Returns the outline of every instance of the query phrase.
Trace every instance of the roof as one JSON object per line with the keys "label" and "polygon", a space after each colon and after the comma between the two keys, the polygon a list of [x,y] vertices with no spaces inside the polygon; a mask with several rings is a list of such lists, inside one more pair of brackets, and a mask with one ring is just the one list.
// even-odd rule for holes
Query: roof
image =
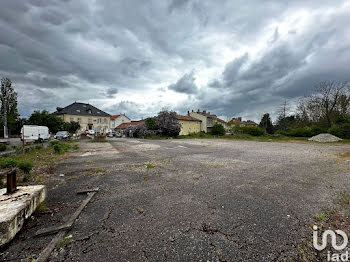
{"label": "roof", "polygon": [[244,123],[238,119],[233,118],[227,123],[230,125],[241,125]]}
{"label": "roof", "polygon": [[225,123],[227,122],[219,118],[217,118],[217,121],[223,123],[227,124]]}
{"label": "roof", "polygon": [[126,122],[121,124],[114,128],[117,129],[125,129],[130,126],[134,126],[142,124],[146,123],[145,122],[144,120],[139,120],[141,121],[136,121]]}
{"label": "roof", "polygon": [[110,117],[110,120],[114,120],[120,116],[121,115],[114,115]]}
{"label": "roof", "polygon": [[250,125],[257,126],[259,125],[255,122],[251,120],[246,120],[248,121],[243,121],[244,126],[245,125]]}
{"label": "roof", "polygon": [[65,114],[78,115],[83,115],[100,116],[107,117],[111,116],[107,113],[89,104],[75,102],[63,108],[59,107],[57,107],[57,111],[56,111],[52,114],[57,115]]}
{"label": "roof", "polygon": [[177,115],[177,119],[179,120],[190,121],[196,121],[201,122],[201,120],[195,118],[190,116],[182,115]]}

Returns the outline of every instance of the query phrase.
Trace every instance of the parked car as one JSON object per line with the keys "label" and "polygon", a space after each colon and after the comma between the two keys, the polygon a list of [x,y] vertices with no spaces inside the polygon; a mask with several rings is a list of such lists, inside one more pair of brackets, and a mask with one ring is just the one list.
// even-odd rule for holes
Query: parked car
{"label": "parked car", "polygon": [[108,137],[112,137],[116,136],[117,133],[115,131],[111,131],[106,134]]}
{"label": "parked car", "polygon": [[87,134],[91,135],[95,135],[95,131],[93,130],[86,130],[88,131]]}
{"label": "parked car", "polygon": [[58,131],[54,137],[55,139],[62,140],[67,140],[71,138],[69,137],[71,137],[69,132],[67,131],[59,131],[59,133]]}
{"label": "parked car", "polygon": [[23,137],[25,141],[26,140],[32,140],[41,142],[41,141],[45,140],[49,140],[50,136],[49,130],[48,127],[44,126],[30,125],[24,125],[21,130],[21,141]]}

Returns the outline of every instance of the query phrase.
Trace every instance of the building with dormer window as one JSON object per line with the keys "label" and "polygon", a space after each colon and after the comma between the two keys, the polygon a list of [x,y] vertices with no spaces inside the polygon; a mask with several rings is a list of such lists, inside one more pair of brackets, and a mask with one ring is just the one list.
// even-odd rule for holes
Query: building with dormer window
{"label": "building with dormer window", "polygon": [[110,114],[107,113],[89,104],[83,103],[75,102],[65,107],[57,107],[55,112],[53,114],[60,118],[66,122],[72,122],[74,121],[79,123],[81,127],[81,131],[89,130],[93,130],[96,132],[106,132],[109,130],[110,122]]}

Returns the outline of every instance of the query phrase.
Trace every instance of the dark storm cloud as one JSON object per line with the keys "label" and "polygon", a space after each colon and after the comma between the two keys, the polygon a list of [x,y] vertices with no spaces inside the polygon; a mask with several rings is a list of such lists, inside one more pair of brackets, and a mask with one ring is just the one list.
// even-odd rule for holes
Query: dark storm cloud
{"label": "dark storm cloud", "polygon": [[[102,109],[121,110],[133,115],[156,114],[167,100],[170,106],[186,112],[191,107],[203,108],[215,113],[229,116],[241,114],[257,118],[261,112],[271,111],[286,98],[294,99],[311,90],[317,82],[325,79],[346,80],[350,63],[350,26],[350,8],[346,1],[288,1],[266,0],[262,9],[260,0],[244,1],[227,1],[181,0],[152,1],[142,2],[136,0],[124,1],[101,0],[95,1],[76,0],[72,1],[16,0],[7,0],[2,2],[0,10],[0,77],[11,77],[19,97],[19,108],[22,115],[27,116],[34,109],[46,109],[53,111],[57,105],[63,106],[75,101],[99,100]],[[170,91],[188,95],[188,99],[174,102]],[[140,101],[139,94],[159,99]],[[196,79],[192,71],[196,67]],[[167,83],[173,83],[163,90]]]}
{"label": "dark storm cloud", "polygon": [[116,95],[118,93],[118,89],[116,88],[109,88],[106,93],[106,96],[109,98],[113,98],[115,94]]}
{"label": "dark storm cloud", "polygon": [[169,85],[167,89],[172,90],[179,93],[192,94],[194,94],[198,92],[198,88],[194,81],[195,81],[194,73],[193,71],[189,73],[184,75],[174,84]]}

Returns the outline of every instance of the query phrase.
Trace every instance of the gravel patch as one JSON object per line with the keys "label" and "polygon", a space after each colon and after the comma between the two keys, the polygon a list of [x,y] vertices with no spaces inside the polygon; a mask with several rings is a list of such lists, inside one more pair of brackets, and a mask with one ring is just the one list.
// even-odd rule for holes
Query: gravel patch
{"label": "gravel patch", "polygon": [[342,140],[342,139],[330,134],[326,133],[323,133],[312,137],[308,139],[309,141],[324,142],[337,142]]}

